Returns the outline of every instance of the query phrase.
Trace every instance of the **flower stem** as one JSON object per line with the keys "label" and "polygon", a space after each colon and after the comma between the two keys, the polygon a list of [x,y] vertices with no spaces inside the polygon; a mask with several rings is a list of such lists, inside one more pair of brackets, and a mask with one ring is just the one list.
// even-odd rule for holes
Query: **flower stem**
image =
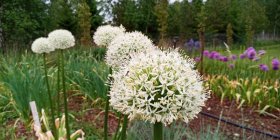
{"label": "flower stem", "polygon": [[[105,108],[104,123],[104,140],[108,140],[108,122],[109,108],[109,104],[110,96],[106,95],[106,104]],[[109,68],[109,74],[112,74],[112,70],[113,69]],[[110,91],[110,85],[108,88],[108,91]],[[110,81],[111,83],[111,78]]]}
{"label": "flower stem", "polygon": [[154,125],[154,140],[163,140],[163,128],[162,123],[158,122],[157,121]]}
{"label": "flower stem", "polygon": [[104,121],[104,140],[108,140],[108,122],[109,108],[109,101],[110,97],[108,96],[107,95],[106,100],[105,112]]}
{"label": "flower stem", "polygon": [[113,138],[113,140],[116,140],[118,137],[120,125],[121,120],[121,116],[122,116],[120,112],[118,115],[118,120],[119,118],[117,128]]}
{"label": "flower stem", "polygon": [[60,114],[60,70],[61,72],[60,67],[60,57],[58,54],[58,56],[57,59],[58,57],[57,64],[58,69],[57,72],[57,115],[59,118]]}
{"label": "flower stem", "polygon": [[122,128],[121,135],[121,140],[126,140],[126,130],[127,128],[128,116],[126,115],[125,114]]}
{"label": "flower stem", "polygon": [[56,140],[57,140],[57,133],[55,125],[54,110],[53,106],[51,93],[49,84],[47,71],[46,60],[46,55],[45,53],[43,54],[44,60],[44,65],[45,77],[47,88],[48,95],[49,97],[49,101],[51,112],[51,117],[52,121],[51,119],[52,125],[52,131],[54,135],[55,139]]}
{"label": "flower stem", "polygon": [[60,50],[61,56],[61,68],[62,84],[63,90],[64,104],[65,120],[66,130],[67,140],[70,140],[70,134],[69,121],[68,108],[67,97],[66,90],[65,81],[64,66],[64,57],[63,50]]}

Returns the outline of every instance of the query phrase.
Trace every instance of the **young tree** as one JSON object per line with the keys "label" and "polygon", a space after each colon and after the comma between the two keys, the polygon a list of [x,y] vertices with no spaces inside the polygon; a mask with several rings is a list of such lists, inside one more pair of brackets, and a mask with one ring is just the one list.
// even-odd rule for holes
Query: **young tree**
{"label": "young tree", "polygon": [[155,7],[155,14],[157,17],[157,21],[159,25],[158,32],[159,30],[160,35],[160,39],[159,44],[162,44],[167,35],[168,21],[168,10],[167,12],[168,4],[168,0],[158,0],[158,1]]}
{"label": "young tree", "polygon": [[228,23],[226,32],[227,36],[227,44],[231,46],[233,43],[233,32],[231,23]]}
{"label": "young tree", "polygon": [[87,3],[86,0],[80,0],[79,4],[78,5],[77,13],[78,19],[79,30],[80,38],[80,42],[82,46],[89,46],[91,43],[91,37],[90,33],[91,25],[91,15],[90,8]]}

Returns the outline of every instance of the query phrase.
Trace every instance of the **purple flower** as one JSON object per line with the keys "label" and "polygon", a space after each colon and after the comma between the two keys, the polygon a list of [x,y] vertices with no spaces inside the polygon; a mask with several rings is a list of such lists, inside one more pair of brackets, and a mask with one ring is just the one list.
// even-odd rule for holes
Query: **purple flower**
{"label": "purple flower", "polygon": [[224,62],[228,62],[229,58],[228,60],[228,57],[224,56],[219,56],[219,59],[217,59]]}
{"label": "purple flower", "polygon": [[196,48],[200,48],[200,42],[199,41],[195,41],[194,44],[194,45]]}
{"label": "purple flower", "polygon": [[232,69],[236,66],[234,64],[230,64],[227,66],[231,69]]}
{"label": "purple flower", "polygon": [[264,71],[268,71],[269,70],[268,66],[264,64],[260,64],[259,66],[260,70]]}
{"label": "purple flower", "polygon": [[219,55],[219,53],[215,51],[212,51],[209,55],[210,60],[211,59],[215,59],[214,58],[216,59]]}
{"label": "purple flower", "polygon": [[231,59],[234,60],[238,59],[237,58],[237,56],[235,55],[231,55]]}
{"label": "purple flower", "polygon": [[189,48],[190,47],[194,47],[195,45],[195,43],[193,39],[190,39],[187,44]]}
{"label": "purple flower", "polygon": [[201,58],[200,60],[200,57],[195,57],[194,61],[195,59],[195,62],[200,62]]}
{"label": "purple flower", "polygon": [[258,53],[259,55],[263,55],[267,52],[264,50],[259,50]]}
{"label": "purple flower", "polygon": [[246,58],[246,54],[240,54],[239,58],[240,56],[240,59],[242,59]]}
{"label": "purple flower", "polygon": [[221,61],[223,61],[224,56],[219,56],[218,60]]}
{"label": "purple flower", "polygon": [[279,60],[275,58],[275,59],[272,60],[272,69],[275,70],[279,70],[280,64]]}
{"label": "purple flower", "polygon": [[228,57],[223,57],[223,62],[228,62],[229,58],[228,60]]}
{"label": "purple flower", "polygon": [[203,55],[208,57],[209,55],[209,51],[208,50],[204,50],[203,53]]}
{"label": "purple flower", "polygon": [[250,47],[248,48],[247,48],[245,52],[252,51],[250,50],[255,50],[254,47]]}
{"label": "purple flower", "polygon": [[255,58],[257,53],[256,53],[255,49],[250,49],[246,51],[247,57],[252,60],[253,59]]}
{"label": "purple flower", "polygon": [[221,55],[217,52],[216,52],[213,54],[214,56],[213,55],[214,59],[219,59]]}

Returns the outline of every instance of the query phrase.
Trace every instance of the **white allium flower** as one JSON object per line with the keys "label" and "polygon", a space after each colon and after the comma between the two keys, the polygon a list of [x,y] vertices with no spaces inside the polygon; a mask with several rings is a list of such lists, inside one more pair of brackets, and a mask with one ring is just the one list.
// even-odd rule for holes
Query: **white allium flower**
{"label": "white allium flower", "polygon": [[75,44],[75,39],[71,32],[67,30],[61,29],[57,29],[59,30],[55,30],[48,34],[48,38],[51,46],[57,49],[66,49],[74,46]]}
{"label": "white allium flower", "polygon": [[48,39],[43,37],[41,37],[37,39],[32,43],[31,50],[35,53],[40,53],[38,54],[44,53],[48,53],[55,50],[55,48],[51,46],[50,45]]}
{"label": "white allium flower", "polygon": [[156,48],[148,37],[144,35],[140,32],[131,32],[129,33],[125,33],[124,35],[116,37],[110,44],[106,53],[105,59],[106,63],[110,66],[115,70],[117,70],[119,67],[127,65],[127,64],[130,60],[131,56],[136,55],[138,54],[136,53],[147,52],[148,52]]}
{"label": "white allium flower", "polygon": [[123,26],[117,27],[116,27],[109,25],[105,25],[103,26],[99,26],[93,36],[94,42],[99,46],[103,47],[107,47],[111,42],[114,38],[120,35],[123,35],[125,32],[125,28]]}
{"label": "white allium flower", "polygon": [[194,68],[194,62],[190,59],[184,59],[177,51],[165,52],[159,50],[155,50],[148,53],[141,53],[131,59],[130,63],[126,67],[122,67],[118,72],[112,74],[113,81],[112,82],[110,94],[110,105],[115,109],[127,115],[130,120],[139,119],[152,122],[152,123],[161,122],[166,125],[180,119],[187,123],[192,119],[195,118],[205,104],[204,103],[210,95],[204,89],[202,80],[199,74]]}

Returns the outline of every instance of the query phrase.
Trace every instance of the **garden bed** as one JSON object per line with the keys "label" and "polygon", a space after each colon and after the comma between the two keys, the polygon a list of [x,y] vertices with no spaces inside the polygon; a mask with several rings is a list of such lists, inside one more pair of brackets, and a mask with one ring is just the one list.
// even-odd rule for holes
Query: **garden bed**
{"label": "garden bed", "polygon": [[[238,105],[233,101],[226,99],[221,104],[220,98],[213,94],[212,94],[210,99],[206,103],[206,107],[203,108],[203,112],[211,114],[215,116],[220,117],[232,122],[269,133],[279,135],[280,131],[279,127],[280,125],[280,120],[267,115],[260,115],[254,107],[243,106],[242,108],[238,109]],[[213,132],[217,130],[218,126],[220,132],[230,139],[240,139],[244,136],[246,136],[246,139],[272,139],[271,137],[263,135],[228,124],[206,116],[200,113],[196,119],[192,120],[189,124],[189,126],[193,132],[198,132],[209,127],[211,128]],[[72,123],[83,124],[87,124],[94,127],[96,129],[101,131],[98,132],[102,133],[103,127],[103,123],[104,113],[101,108],[91,108],[89,103],[85,104],[85,99],[81,96],[72,96],[69,103],[69,107],[71,108],[72,112],[71,112],[75,117],[76,122]],[[112,136],[116,129],[118,124],[118,117],[112,111],[109,116],[109,134]],[[30,130],[26,130],[23,123],[19,122],[16,127],[16,137],[26,137],[30,138],[31,136]],[[280,110],[275,110],[270,113],[276,116],[280,116]],[[14,125],[15,119],[9,123],[8,127]]]}

